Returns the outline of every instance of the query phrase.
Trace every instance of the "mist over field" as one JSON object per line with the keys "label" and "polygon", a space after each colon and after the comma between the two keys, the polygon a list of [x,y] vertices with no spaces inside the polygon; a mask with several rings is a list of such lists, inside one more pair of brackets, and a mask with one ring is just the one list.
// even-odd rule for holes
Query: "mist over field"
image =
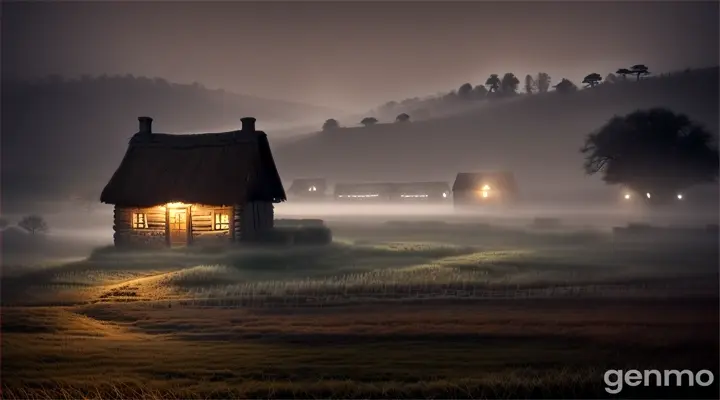
{"label": "mist over field", "polygon": [[[2,302],[0,391],[6,399],[412,398],[718,398],[720,314],[718,135],[720,131],[718,2],[97,2],[5,2],[2,7],[0,89],[0,277]],[[707,371],[717,377],[710,385],[627,385],[619,395],[609,393],[603,371],[615,369]]]}

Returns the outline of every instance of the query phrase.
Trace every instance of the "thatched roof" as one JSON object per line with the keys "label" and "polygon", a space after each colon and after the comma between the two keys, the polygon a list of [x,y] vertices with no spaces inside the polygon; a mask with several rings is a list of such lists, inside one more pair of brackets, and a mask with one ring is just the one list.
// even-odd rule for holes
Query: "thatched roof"
{"label": "thatched roof", "polygon": [[196,203],[212,205],[223,205],[242,204],[249,201],[281,202],[287,199],[264,132],[254,130],[254,118],[243,118],[244,129],[230,132],[181,135],[151,133],[148,118],[140,117],[140,131],[131,138],[128,149],[120,165],[101,194],[100,202],[125,206],[149,206],[173,202]]}
{"label": "thatched roof", "polygon": [[511,172],[501,171],[492,171],[490,172],[464,173],[458,173],[452,188],[453,191],[479,190],[483,185],[487,184],[500,187],[503,190],[516,191],[516,185],[514,176]]}

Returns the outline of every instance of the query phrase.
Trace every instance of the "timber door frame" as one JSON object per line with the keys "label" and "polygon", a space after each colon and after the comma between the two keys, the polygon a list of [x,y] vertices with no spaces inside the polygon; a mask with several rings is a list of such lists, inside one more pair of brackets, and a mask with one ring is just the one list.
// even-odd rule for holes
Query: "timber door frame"
{"label": "timber door frame", "polygon": [[191,244],[192,234],[191,227],[192,229],[191,220],[191,204],[183,207],[166,207],[166,241],[167,247],[172,248],[173,246],[171,233],[172,231],[171,225],[170,214],[171,210],[184,210],[186,215],[186,235],[185,246],[189,246]]}

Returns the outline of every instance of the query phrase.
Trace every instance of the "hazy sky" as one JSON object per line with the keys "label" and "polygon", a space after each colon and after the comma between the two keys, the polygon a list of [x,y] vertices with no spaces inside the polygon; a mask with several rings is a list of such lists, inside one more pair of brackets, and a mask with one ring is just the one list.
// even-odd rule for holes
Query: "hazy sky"
{"label": "hazy sky", "polygon": [[177,82],[196,82],[237,92],[348,109],[363,109],[388,100],[431,94],[460,86],[463,82],[483,83],[489,73],[514,72],[521,80],[527,73],[548,72],[556,83],[562,76],[578,81],[589,72],[597,72],[604,76],[618,68],[642,62],[657,72],[718,64],[718,2],[354,2],[195,2],[4,3],[2,11],[2,73],[27,77],[57,73],[65,75],[131,73],[136,75],[159,76]]}

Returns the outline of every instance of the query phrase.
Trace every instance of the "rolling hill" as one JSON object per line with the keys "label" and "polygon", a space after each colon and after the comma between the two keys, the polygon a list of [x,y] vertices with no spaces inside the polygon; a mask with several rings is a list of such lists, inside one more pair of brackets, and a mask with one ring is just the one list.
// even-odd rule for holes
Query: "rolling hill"
{"label": "rolling hill", "polygon": [[316,125],[337,111],[315,106],[278,100],[271,100],[204,88],[198,84],[188,85],[171,83],[159,78],[154,79],[129,76],[84,77],[78,80],[66,80],[59,77],[51,77],[35,82],[23,82],[4,79],[2,83],[2,160],[3,202],[18,197],[63,198],[69,194],[92,193],[97,195],[118,165],[127,147],[128,138],[138,129],[137,116],[148,115],[155,119],[154,131],[175,133],[232,130],[239,128],[242,116],[255,116],[261,129],[271,130],[275,126],[302,126],[310,121],[319,121]]}
{"label": "rolling hill", "polygon": [[451,181],[457,172],[502,168],[514,171],[521,188],[537,197],[557,198],[583,192],[590,196],[606,190],[598,178],[585,176],[582,170],[582,159],[579,149],[583,144],[585,136],[615,115],[623,115],[638,109],[665,107],[683,113],[718,134],[718,67],[677,73],[666,76],[601,85],[594,88],[566,94],[551,92],[485,105],[480,108],[446,118],[407,123],[380,124],[368,127],[343,128],[308,135],[273,149],[282,178],[287,181],[300,177],[324,177],[337,181],[440,180]]}

